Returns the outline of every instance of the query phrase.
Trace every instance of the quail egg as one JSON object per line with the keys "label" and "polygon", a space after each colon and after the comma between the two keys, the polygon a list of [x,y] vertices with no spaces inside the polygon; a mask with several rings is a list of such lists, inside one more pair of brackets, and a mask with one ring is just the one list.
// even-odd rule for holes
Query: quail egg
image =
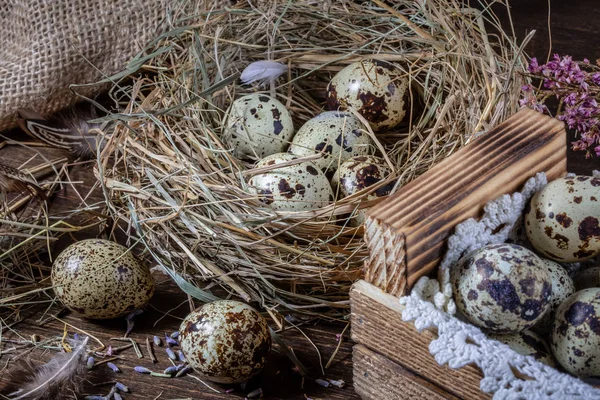
{"label": "quail egg", "polygon": [[349,107],[356,109],[370,124],[373,130],[377,131],[392,128],[400,124],[406,113],[409,84],[406,74],[389,63],[376,60],[365,60],[348,65],[337,73],[327,86],[327,103],[330,110],[345,110]]}
{"label": "quail egg", "polygon": [[140,262],[126,247],[111,241],[100,239],[89,239],[76,242],[69,246],[59,254],[52,266],[51,279],[55,294],[66,307],[88,318],[95,319],[107,319],[122,316],[147,304],[154,293],[155,284],[148,267]]}
{"label": "quail egg", "polygon": [[581,377],[594,376],[600,375],[600,288],[589,288],[575,293],[566,299],[558,308],[552,330],[551,349],[557,361],[567,372]]}
{"label": "quail egg", "polygon": [[[334,175],[332,181],[333,188],[337,187],[342,197],[349,196],[373,185],[383,180],[393,172],[381,157],[367,155],[365,156],[354,156],[342,163]],[[395,182],[390,182],[367,196],[365,200],[371,200],[389,195],[394,186]],[[359,225],[365,221],[365,214],[362,210],[357,214],[355,223]]]}
{"label": "quail egg", "polygon": [[372,142],[371,138],[363,129],[363,125],[352,114],[345,112],[329,111],[322,113],[306,122],[297,132],[288,151],[293,154],[300,156],[306,156],[321,153],[324,155],[313,162],[324,172],[333,172],[342,163],[353,156],[366,155]]}
{"label": "quail egg", "polygon": [[575,274],[574,281],[575,288],[577,291],[585,289],[590,288],[600,287],[600,265],[580,270]]}
{"label": "quail egg", "polygon": [[572,178],[560,178],[551,182],[533,196],[525,216],[525,224],[527,236],[536,250],[543,256],[559,262],[578,262],[586,260],[600,254],[600,179],[587,176],[577,176]]}
{"label": "quail egg", "polygon": [[289,112],[281,102],[270,96],[262,94],[249,94],[234,101],[226,113],[226,122],[224,132],[225,139],[232,145],[234,156],[243,159],[259,159],[272,154],[285,151],[294,135],[294,126]]}
{"label": "quail egg", "polygon": [[266,157],[257,163],[256,168],[271,167],[275,168],[253,176],[248,181],[251,190],[258,195],[259,201],[275,210],[282,211],[302,211],[316,209],[327,205],[333,201],[333,192],[326,176],[311,161],[305,161],[298,164],[279,167],[275,167],[279,164],[301,159],[297,156],[289,153],[278,153]]}
{"label": "quail egg", "polygon": [[550,309],[544,315],[540,321],[532,328],[537,332],[545,334],[550,332],[554,318],[555,311],[564,300],[575,292],[575,286],[573,280],[569,275],[566,269],[559,264],[553,261],[541,258],[544,267],[550,274],[552,285],[552,294],[550,300]]}
{"label": "quail egg", "polygon": [[206,379],[214,382],[230,384],[244,382],[258,373],[263,369],[271,348],[271,337],[267,322],[255,309],[242,302],[227,300],[222,300],[209,303],[193,311],[185,318],[180,327],[179,334],[180,345],[189,365],[193,367],[196,372]]}
{"label": "quail egg", "polygon": [[524,330],[517,333],[505,335],[501,334],[488,334],[488,337],[508,345],[512,350],[519,354],[526,356],[533,356],[536,360],[554,368],[556,365],[554,358],[546,342],[538,335],[528,330]]}
{"label": "quail egg", "polygon": [[527,249],[513,244],[491,244],[468,254],[451,268],[450,278],[458,311],[471,323],[495,333],[515,333],[531,327],[539,320],[550,307],[550,300],[552,292],[551,274],[544,268],[539,257]]}

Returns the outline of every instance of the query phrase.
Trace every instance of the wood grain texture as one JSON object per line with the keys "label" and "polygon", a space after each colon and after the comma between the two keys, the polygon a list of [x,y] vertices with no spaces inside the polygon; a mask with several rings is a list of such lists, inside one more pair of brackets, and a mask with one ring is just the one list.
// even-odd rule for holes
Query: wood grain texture
{"label": "wood grain texture", "polygon": [[[456,224],[469,218],[478,218],[485,203],[501,195],[519,190],[528,178],[543,170],[550,180],[566,174],[566,133],[561,122],[528,109],[524,109],[483,136],[478,138],[402,188],[370,211],[365,227],[365,238],[370,249],[393,248],[399,244],[398,235],[404,238],[404,252],[395,250],[400,254],[405,253],[404,260],[384,258],[380,252],[374,252],[372,262],[366,264],[366,276],[384,290],[398,294],[397,283],[402,278],[390,277],[390,273],[400,273],[405,275],[406,285],[402,285],[404,294],[422,276],[431,273],[437,266],[442,257],[446,240]],[[375,244],[371,239],[382,242]]]}
{"label": "wood grain texture", "polygon": [[355,390],[364,400],[395,400],[400,399],[447,400],[458,400],[458,398],[449,394],[434,384],[414,374],[383,356],[374,352],[363,345],[358,344],[353,347],[353,356],[354,370],[353,379]]}
{"label": "wood grain texture", "polygon": [[429,352],[428,345],[436,336],[434,332],[426,331],[419,333],[411,323],[403,322],[401,318],[402,307],[395,296],[390,295],[365,281],[361,280],[355,283],[351,290],[351,312],[352,340],[387,358],[413,373],[428,381],[433,382],[453,396],[465,399],[491,399],[490,395],[481,392],[479,387],[482,374],[479,369],[471,365],[455,370],[445,366],[440,366]]}

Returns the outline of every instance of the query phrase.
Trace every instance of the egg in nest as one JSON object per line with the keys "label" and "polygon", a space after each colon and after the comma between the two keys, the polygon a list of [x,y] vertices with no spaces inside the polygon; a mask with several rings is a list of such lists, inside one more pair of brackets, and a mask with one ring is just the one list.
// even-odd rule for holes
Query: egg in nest
{"label": "egg in nest", "polygon": [[372,140],[366,132],[362,123],[349,112],[327,111],[322,113],[306,122],[298,131],[294,137],[288,152],[302,157],[317,154],[322,154],[321,158],[314,160],[317,167],[326,173],[332,174],[338,167],[342,163],[354,156],[367,155],[372,144]]}
{"label": "egg in nest", "polygon": [[519,354],[526,356],[533,356],[536,360],[555,368],[556,363],[550,349],[544,340],[535,333],[528,330],[524,330],[520,332],[512,334],[488,334],[489,338],[496,340],[509,346],[514,351]]}
{"label": "egg in nest", "polygon": [[337,73],[327,86],[327,103],[330,110],[345,110],[351,107],[357,110],[370,124],[374,131],[384,130],[395,127],[401,123],[406,113],[409,85],[407,75],[389,63],[377,60],[364,60],[349,65]]}
{"label": "egg in nest", "polygon": [[225,140],[231,144],[234,156],[243,159],[259,159],[272,154],[285,151],[294,135],[294,127],[290,113],[281,102],[270,96],[262,94],[250,94],[235,100],[226,113],[226,122],[224,132]]}
{"label": "egg in nest", "polygon": [[119,317],[144,306],[149,302],[154,292],[155,284],[148,267],[140,262],[126,247],[111,241],[100,239],[89,239],[73,243],[60,253],[54,262],[52,267],[51,278],[55,293],[60,301],[69,309],[91,319],[106,319]]}
{"label": "egg in nest", "polygon": [[248,180],[249,190],[257,195],[260,202],[275,210],[282,211],[300,211],[313,210],[330,204],[333,200],[333,192],[328,180],[315,164],[309,161],[302,161],[296,164],[277,167],[278,165],[295,161],[301,158],[289,153],[277,153],[264,158],[256,164],[255,168],[270,168],[269,170],[254,175]]}
{"label": "egg in nest", "polygon": [[179,332],[180,345],[188,363],[193,367],[196,372],[206,379],[214,382],[230,384],[244,382],[261,371],[265,364],[271,348],[271,336],[266,320],[254,309],[245,303],[229,300],[222,300],[206,304],[190,313],[181,324]]}
{"label": "egg in nest", "polygon": [[450,278],[458,311],[471,323],[495,333],[515,333],[531,327],[543,317],[550,307],[550,300],[552,292],[552,285],[550,273],[542,267],[540,258],[528,249],[512,244],[491,244],[465,255],[450,271]]}
{"label": "egg in nest", "polygon": [[556,262],[542,258],[540,258],[543,266],[550,274],[552,285],[552,294],[550,300],[550,308],[532,329],[539,333],[546,334],[551,330],[556,310],[564,300],[575,292],[575,285],[572,278],[569,275],[566,269]]}

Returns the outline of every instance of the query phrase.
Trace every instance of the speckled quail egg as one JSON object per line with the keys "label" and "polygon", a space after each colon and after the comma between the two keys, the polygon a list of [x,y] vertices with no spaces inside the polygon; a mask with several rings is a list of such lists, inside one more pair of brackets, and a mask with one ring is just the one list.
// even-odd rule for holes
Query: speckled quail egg
{"label": "speckled quail egg", "polygon": [[62,303],[68,308],[88,318],[95,319],[107,319],[122,316],[147,304],[153,295],[155,284],[148,267],[140,262],[126,247],[111,241],[100,239],[89,239],[73,243],[61,252],[52,265],[51,278],[55,293]]}
{"label": "speckled quail egg", "polygon": [[271,348],[271,337],[267,322],[255,309],[242,302],[229,300],[222,300],[206,304],[190,313],[181,324],[179,332],[180,345],[189,365],[193,367],[196,372],[206,379],[214,382],[230,384],[244,382],[258,373],[263,369]]}
{"label": "speckled quail egg", "polygon": [[397,126],[403,119],[406,113],[408,96],[409,82],[405,73],[387,62],[375,60],[364,60],[349,65],[337,73],[327,86],[327,103],[330,110],[345,110],[349,107],[356,109],[370,124],[374,131],[384,130]]}
{"label": "speckled quail egg", "polygon": [[600,375],[600,288],[591,288],[579,291],[567,298],[558,308],[553,326],[550,345],[553,353],[559,364],[568,372],[581,377]]}
{"label": "speckled quail egg", "polygon": [[372,142],[371,138],[364,130],[364,126],[352,114],[345,112],[330,111],[322,113],[306,122],[297,132],[288,151],[299,156],[305,156],[323,153],[323,157],[313,161],[323,172],[334,171],[342,163],[353,156],[366,155]]}
{"label": "speckled quail egg", "polygon": [[488,334],[488,337],[508,345],[512,350],[519,354],[526,356],[533,356],[536,360],[552,367],[556,367],[556,363],[552,354],[546,342],[539,336],[529,330],[524,330],[520,332],[512,334]]}
{"label": "speckled quail egg", "polygon": [[569,275],[566,269],[559,264],[553,261],[541,258],[544,267],[550,274],[552,285],[552,294],[550,300],[550,309],[546,312],[542,318],[532,329],[539,333],[545,334],[550,332],[554,318],[554,315],[556,310],[564,300],[575,292],[575,286],[573,280]]}
{"label": "speckled quail egg", "polygon": [[[369,155],[364,156],[354,156],[342,163],[332,178],[332,186],[338,189],[342,198],[351,195],[369,187],[383,180],[390,175],[392,171],[382,158]],[[367,196],[365,200],[371,200],[389,195],[394,186],[395,182],[392,182],[380,187],[374,192]],[[357,215],[354,222],[359,225],[365,221],[365,214],[362,209]]]}
{"label": "speckled quail egg", "polygon": [[[316,209],[327,205],[333,201],[333,192],[326,176],[311,161],[305,161],[298,164],[275,168],[253,176],[248,181],[250,190],[258,195],[260,201],[275,210],[282,211],[300,211]],[[279,164],[301,159],[297,156],[289,153],[278,153],[266,157],[257,163],[256,168],[275,167]]]}
{"label": "speckled quail egg", "polygon": [[600,179],[587,176],[577,176],[572,178],[560,178],[551,182],[533,196],[525,216],[525,224],[527,236],[538,253],[553,260],[561,262],[578,262],[586,260],[600,254]]}
{"label": "speckled quail egg", "polygon": [[576,291],[585,289],[590,288],[600,287],[600,266],[594,266],[577,271],[574,277],[574,283]]}
{"label": "speckled quail egg", "polygon": [[225,139],[232,145],[234,156],[243,159],[259,159],[272,154],[285,151],[294,135],[294,128],[292,119],[289,112],[281,102],[270,96],[262,94],[249,94],[234,101],[226,113],[226,122],[224,132]]}
{"label": "speckled quail egg", "polygon": [[495,333],[515,333],[531,327],[539,320],[550,307],[550,300],[552,292],[552,284],[550,274],[543,266],[539,257],[527,249],[513,244],[491,244],[465,255],[458,263],[451,268],[450,278],[458,311],[471,323]]}

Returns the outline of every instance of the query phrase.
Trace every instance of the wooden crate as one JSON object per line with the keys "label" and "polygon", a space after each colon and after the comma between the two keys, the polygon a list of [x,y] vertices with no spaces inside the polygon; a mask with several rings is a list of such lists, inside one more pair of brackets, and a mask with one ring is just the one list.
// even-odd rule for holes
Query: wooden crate
{"label": "wooden crate", "polygon": [[372,209],[365,225],[365,240],[370,252],[370,258],[365,264],[365,279],[355,283],[350,294],[352,314],[352,338],[356,344],[353,353],[355,390],[365,399],[437,399],[446,398],[479,399],[492,398],[479,390],[479,384],[482,374],[474,365],[457,370],[438,365],[428,350],[429,343],[435,338],[435,332],[418,333],[412,324],[401,320],[402,307],[397,297],[406,294],[419,278],[426,275],[435,275],[436,268],[444,254],[446,240],[457,224],[469,218],[479,218],[485,203],[502,195],[520,190],[526,180],[539,172],[545,172],[550,181],[566,174],[566,133],[561,122],[525,108],[508,120],[455,153]]}

